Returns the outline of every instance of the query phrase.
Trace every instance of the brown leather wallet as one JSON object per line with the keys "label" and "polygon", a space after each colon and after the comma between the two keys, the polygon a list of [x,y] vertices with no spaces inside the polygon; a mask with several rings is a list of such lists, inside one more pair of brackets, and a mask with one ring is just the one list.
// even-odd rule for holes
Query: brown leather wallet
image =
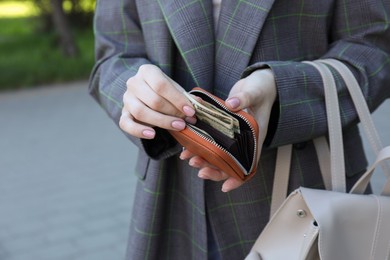
{"label": "brown leather wallet", "polygon": [[246,181],[252,177],[256,171],[257,165],[258,141],[259,128],[255,119],[249,114],[243,111],[235,112],[230,111],[224,104],[223,100],[200,88],[195,88],[188,93],[197,96],[209,103],[226,112],[233,117],[238,119],[240,127],[240,133],[235,133],[233,139],[210,126],[198,120],[196,124],[192,125],[188,123],[185,129],[181,131],[168,131],[180,144],[191,152],[201,157],[213,165],[217,167],[229,175],[242,181]]}

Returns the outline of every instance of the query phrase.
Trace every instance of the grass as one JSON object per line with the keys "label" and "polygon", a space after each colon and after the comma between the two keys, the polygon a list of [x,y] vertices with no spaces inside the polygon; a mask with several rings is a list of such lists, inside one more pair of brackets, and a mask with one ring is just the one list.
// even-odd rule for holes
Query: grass
{"label": "grass", "polygon": [[53,34],[36,33],[36,29],[37,17],[23,17],[21,18],[0,18],[0,90],[31,87],[32,86],[52,83],[63,82],[88,78],[94,62],[93,43],[93,36],[92,29],[81,31],[74,31],[74,35],[80,51],[79,57],[75,58],[65,58],[57,44],[57,37]]}

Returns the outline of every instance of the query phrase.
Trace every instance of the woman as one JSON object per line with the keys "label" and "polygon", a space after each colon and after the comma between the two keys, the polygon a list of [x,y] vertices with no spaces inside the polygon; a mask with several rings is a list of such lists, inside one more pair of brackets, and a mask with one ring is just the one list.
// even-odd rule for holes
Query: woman
{"label": "woman", "polygon": [[[211,0],[183,1],[156,0],[151,1],[117,0],[105,1],[99,0],[96,7],[95,26],[97,62],[91,78],[90,92],[139,149],[139,158],[136,171],[139,176],[128,242],[127,259],[244,259],[268,219],[276,151],[277,146],[294,143],[289,190],[293,190],[299,186],[323,187],[312,139],[327,134],[323,86],[320,76],[314,68],[301,61],[325,58],[333,58],[342,61],[352,70],[359,82],[370,108],[374,110],[389,96],[390,90],[384,86],[390,79],[390,59],[389,2],[360,0],[297,1],[277,0],[225,0],[220,3]],[[231,178],[196,155],[182,149],[168,133],[166,129],[180,131],[185,127],[185,122],[194,120],[194,108],[181,91],[190,91],[194,86],[199,86],[226,100],[226,105],[233,111],[247,109],[254,115],[260,127],[259,147],[262,147],[257,174],[244,184]],[[348,183],[349,188],[367,166],[357,126],[356,114],[342,80],[338,86],[344,133]]]}

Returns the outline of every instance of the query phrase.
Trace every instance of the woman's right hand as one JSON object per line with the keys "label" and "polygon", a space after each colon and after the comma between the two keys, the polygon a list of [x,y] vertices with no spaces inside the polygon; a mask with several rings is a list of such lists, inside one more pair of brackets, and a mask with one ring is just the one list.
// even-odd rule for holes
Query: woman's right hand
{"label": "woman's right hand", "polygon": [[147,64],[140,67],[136,75],[128,79],[127,84],[127,89],[123,96],[123,105],[122,114],[119,123],[120,128],[127,133],[136,137],[148,139],[152,139],[156,136],[153,127],[159,127],[165,129],[181,131],[185,128],[185,120],[192,121],[195,113],[194,109],[191,103],[182,93],[184,89],[162,72],[161,69],[154,65]]}

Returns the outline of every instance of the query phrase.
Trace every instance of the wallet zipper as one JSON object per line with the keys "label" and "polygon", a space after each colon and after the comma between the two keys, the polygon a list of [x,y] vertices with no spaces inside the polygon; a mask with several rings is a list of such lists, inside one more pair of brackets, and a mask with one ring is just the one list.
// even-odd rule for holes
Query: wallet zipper
{"label": "wallet zipper", "polygon": [[255,140],[254,145],[254,151],[252,161],[252,163],[249,171],[247,171],[237,159],[227,150],[213,140],[211,140],[207,137],[198,132],[192,128],[190,128],[191,130],[204,139],[205,139],[214,144],[229,155],[229,157],[230,157],[237,162],[239,166],[243,169],[244,174],[247,176],[253,169],[256,163],[257,147],[257,137],[255,133],[255,131],[249,122],[246,118],[236,113],[232,112],[222,103],[218,100],[204,92],[199,90],[193,90],[189,93],[193,93],[197,92],[207,96],[208,97],[217,103],[227,111],[232,114],[239,117],[244,121],[246,122],[250,129],[254,139]]}
{"label": "wallet zipper", "polygon": [[[245,175],[249,175],[249,173],[247,171],[237,159],[227,150],[220,145],[214,140],[204,134],[200,132],[196,129],[191,126],[193,125],[187,124],[188,127],[190,131],[194,132],[196,135],[205,140],[213,144],[217,147],[224,152],[238,164],[243,171]],[[253,165],[252,163],[251,170],[252,170]],[[250,170],[249,172],[251,172]]]}

